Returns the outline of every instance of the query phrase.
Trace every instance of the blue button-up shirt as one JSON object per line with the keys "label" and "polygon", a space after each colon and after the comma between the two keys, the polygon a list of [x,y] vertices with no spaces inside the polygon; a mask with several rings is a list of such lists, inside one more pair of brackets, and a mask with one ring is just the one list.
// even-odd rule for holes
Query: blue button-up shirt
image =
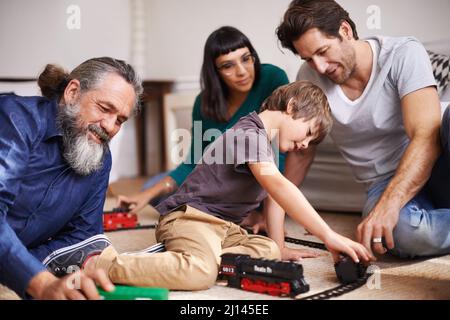
{"label": "blue button-up shirt", "polygon": [[102,169],[88,176],[82,176],[75,173],[62,156],[62,137],[55,124],[57,103],[41,97],[21,97],[13,95],[0,95],[0,282],[6,285],[23,296],[31,278],[45,269],[41,261],[54,250],[79,242],[102,232],[102,213],[111,165],[111,156],[109,151],[106,155]]}

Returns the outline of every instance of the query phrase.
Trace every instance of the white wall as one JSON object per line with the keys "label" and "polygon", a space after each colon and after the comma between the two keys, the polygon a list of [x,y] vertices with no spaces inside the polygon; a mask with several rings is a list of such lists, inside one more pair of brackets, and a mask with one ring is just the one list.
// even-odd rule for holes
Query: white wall
{"label": "white wall", "polygon": [[[70,69],[86,59],[94,56],[109,55],[124,59],[130,59],[131,28],[130,23],[130,0],[0,0],[0,39],[2,46],[0,53],[0,77],[35,77],[46,63],[51,62],[59,63]],[[147,24],[147,67],[145,77],[155,79],[198,79],[204,42],[209,34],[218,27],[226,24],[236,26],[249,36],[261,57],[262,61],[274,63],[287,70],[290,77],[294,76],[300,61],[287,51],[281,52],[278,46],[274,31],[290,1],[283,0],[145,0],[145,12]],[[414,35],[423,41],[427,41],[450,37],[449,0],[338,0],[349,12],[357,24],[361,37],[373,34],[398,35]],[[370,5],[378,5],[381,10],[381,30],[369,30],[365,25],[369,15],[365,12]],[[68,6],[74,4],[81,8],[81,30],[68,30],[66,23],[69,16],[66,12]]]}
{"label": "white wall", "polygon": [[[87,59],[96,56],[108,55],[123,59],[128,59],[130,54],[130,17],[128,0],[41,0],[37,1],[21,0],[0,0],[0,38],[2,46],[0,53],[0,77],[36,77],[46,63],[52,62],[60,64],[71,69]],[[80,9],[81,25],[79,30],[69,30],[66,25],[67,19],[71,16],[65,12],[70,5],[77,5]]]}
{"label": "white wall", "polygon": [[[423,42],[445,39],[449,38],[450,19],[448,17],[450,10],[450,0],[394,0],[337,0],[341,5],[348,10],[352,18],[357,25],[360,35],[364,37],[371,35],[380,34],[392,36],[402,36],[413,35]],[[366,25],[368,15],[366,11],[370,5],[377,5],[381,10],[381,30],[369,30]]]}
{"label": "white wall", "polygon": [[[290,79],[293,80],[300,64],[300,60],[287,51],[281,52],[275,36],[275,30],[291,0],[185,0],[151,0],[146,2],[148,35],[147,64],[147,78],[174,78],[184,81],[189,80],[198,81],[202,57],[203,45],[208,35],[215,29],[223,25],[233,25],[245,33],[251,40],[263,62],[270,62],[286,70]],[[450,0],[338,0],[341,5],[348,11],[358,27],[359,33],[362,37],[375,34],[380,34],[396,36],[403,35],[413,35],[424,41],[449,38],[450,22],[448,15],[450,11]],[[381,30],[369,30],[366,25],[369,15],[366,11],[370,5],[378,5],[381,10]]]}
{"label": "white wall", "polygon": [[[47,63],[56,63],[70,70],[87,59],[98,56],[111,56],[121,59],[129,60],[131,47],[130,4],[129,0],[42,0],[35,1],[23,0],[0,0],[0,77],[26,78],[36,78]],[[134,124],[132,118],[113,140],[111,146],[113,157],[113,169],[111,173],[111,180],[115,180],[120,176],[131,176],[136,175],[137,171]],[[65,11],[71,5],[77,5],[80,9],[80,29],[69,30],[67,26],[67,20],[72,16]],[[20,87],[16,92],[23,93]],[[14,88],[19,87],[15,83]]]}
{"label": "white wall", "polygon": [[[108,55],[130,61],[131,55],[131,0],[0,0],[0,77],[36,77],[46,63],[58,63],[70,70],[86,59],[96,56]],[[275,64],[286,70],[290,79],[294,79],[301,62],[295,55],[278,47],[275,31],[290,0],[144,0],[146,50],[145,79],[175,79],[188,88],[197,88],[205,40],[213,30],[223,25],[232,25],[242,30],[251,40],[263,61]],[[424,42],[450,37],[449,0],[337,0],[348,10],[358,26],[361,37],[373,34],[398,35],[414,35]],[[113,160],[112,180],[122,176],[132,176],[137,173],[134,122],[130,120],[112,142]],[[381,8],[381,30],[369,30],[366,25],[368,15],[366,11],[371,4]],[[66,12],[69,5],[78,5],[81,10],[81,30],[69,30],[66,25],[69,16]]]}
{"label": "white wall", "polygon": [[281,16],[290,1],[283,0],[189,0],[185,1],[173,0],[151,0],[146,2],[148,19],[147,26],[149,35],[148,49],[147,76],[153,78],[173,78],[183,80],[193,79],[198,80],[202,60],[204,43],[211,32],[221,26],[230,25],[237,27],[249,37],[260,57],[262,62],[268,62],[275,63],[279,66],[286,69],[296,68],[298,61],[290,54],[283,54],[277,47],[275,32],[275,26],[279,23]]}

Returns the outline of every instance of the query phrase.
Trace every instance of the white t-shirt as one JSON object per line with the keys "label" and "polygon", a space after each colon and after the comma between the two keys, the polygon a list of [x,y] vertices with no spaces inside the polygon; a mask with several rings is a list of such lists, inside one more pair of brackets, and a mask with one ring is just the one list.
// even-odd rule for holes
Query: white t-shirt
{"label": "white t-shirt", "polygon": [[389,37],[373,37],[366,40],[371,46],[374,58],[371,77],[362,95],[356,100],[352,101],[346,97],[341,87],[312,69],[304,62],[297,76],[297,80],[309,80],[322,88],[327,96],[332,111],[334,123],[331,136],[343,156],[350,165],[357,181],[369,185],[394,174],[409,142],[404,128],[401,107],[401,99],[408,94],[423,88],[436,85],[429,56],[420,42],[412,37],[393,38]]}

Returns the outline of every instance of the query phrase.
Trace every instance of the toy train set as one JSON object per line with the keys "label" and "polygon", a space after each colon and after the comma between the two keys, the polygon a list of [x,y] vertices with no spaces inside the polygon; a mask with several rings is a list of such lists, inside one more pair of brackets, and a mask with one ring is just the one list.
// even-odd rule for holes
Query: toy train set
{"label": "toy train set", "polygon": [[[269,294],[275,296],[288,296],[292,298],[309,291],[310,287],[304,278],[302,265],[294,262],[259,259],[252,258],[248,255],[228,254],[223,254],[222,260],[219,270],[218,280],[225,280],[229,287],[237,288],[248,291]],[[156,225],[141,226],[138,220],[138,216],[126,208],[115,208],[110,211],[105,211],[103,215],[103,226],[105,232],[146,228],[154,228]],[[365,279],[367,267],[360,263],[355,263],[350,257],[343,255],[338,263],[334,266],[337,277],[342,286],[355,285]],[[303,240],[286,238],[287,242],[297,243],[299,240],[301,245],[305,245],[324,250],[326,250],[323,245]]]}
{"label": "toy train set", "polygon": [[[227,281],[227,286],[253,292],[269,294],[275,296],[287,296],[294,298],[299,295],[308,292],[310,288],[303,275],[303,266],[299,263],[252,258],[248,255],[228,254],[223,254],[222,260],[219,270],[219,275],[218,280],[223,280]],[[341,260],[335,264],[335,269],[338,280],[344,285],[354,283],[365,277],[367,268],[361,263],[356,263],[347,256],[341,256]]]}

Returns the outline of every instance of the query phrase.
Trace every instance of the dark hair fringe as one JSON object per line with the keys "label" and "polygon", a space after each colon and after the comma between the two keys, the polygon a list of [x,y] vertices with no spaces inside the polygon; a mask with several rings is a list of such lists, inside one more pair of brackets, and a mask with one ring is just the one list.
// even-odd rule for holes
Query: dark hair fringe
{"label": "dark hair fringe", "polygon": [[228,121],[228,107],[227,100],[229,91],[226,85],[222,80],[216,68],[215,61],[220,55],[227,54],[238,49],[247,47],[255,60],[255,80],[253,85],[255,85],[259,79],[260,75],[260,68],[261,64],[257,53],[250,41],[242,32],[235,28],[230,26],[223,26],[210,34],[205,44],[203,62],[201,72],[201,86],[202,90],[201,97],[201,112],[204,117],[219,122],[224,122]]}

